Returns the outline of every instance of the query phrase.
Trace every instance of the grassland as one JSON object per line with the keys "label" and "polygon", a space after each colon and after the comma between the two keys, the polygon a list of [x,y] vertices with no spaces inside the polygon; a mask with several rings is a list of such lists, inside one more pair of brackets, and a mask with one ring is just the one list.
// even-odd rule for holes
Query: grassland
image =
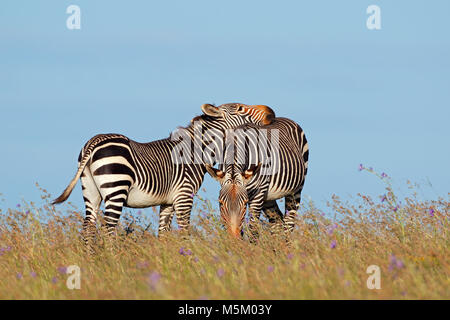
{"label": "grassland", "polygon": [[[0,299],[446,299],[450,299],[449,256],[449,201],[442,198],[428,201],[419,200],[414,196],[398,200],[388,182],[385,195],[376,199],[361,195],[350,203],[343,203],[336,195],[329,201],[327,215],[310,203],[305,203],[300,211],[298,222],[288,246],[284,240],[273,238],[263,225],[259,242],[255,245],[243,240],[230,239],[223,231],[217,214],[212,211],[210,201],[197,197],[190,238],[185,239],[175,230],[164,239],[158,239],[149,225],[149,218],[139,211],[122,219],[116,239],[109,241],[99,232],[95,256],[86,257],[80,235],[83,212],[69,204],[55,208],[48,204],[50,196],[44,189],[42,197],[47,204],[38,207],[32,203],[23,203],[18,207],[0,213]],[[72,264],[80,267],[81,289],[69,290],[66,285],[66,268]],[[381,289],[368,289],[366,283],[369,276],[366,272],[369,265],[379,266],[381,274]]]}

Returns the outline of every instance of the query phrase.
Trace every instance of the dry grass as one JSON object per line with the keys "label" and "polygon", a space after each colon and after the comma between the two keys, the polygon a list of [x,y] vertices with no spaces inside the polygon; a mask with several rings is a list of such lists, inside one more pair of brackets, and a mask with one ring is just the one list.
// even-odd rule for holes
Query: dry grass
{"label": "dry grass", "polygon": [[[212,212],[209,201],[198,199],[191,236],[185,241],[175,231],[164,240],[158,240],[151,230],[144,231],[149,221],[140,212],[123,220],[117,239],[109,245],[100,235],[96,255],[90,259],[86,258],[80,236],[83,213],[69,205],[64,213],[48,205],[38,208],[31,203],[1,213],[0,228],[0,299],[450,299],[449,260],[449,202],[443,199],[431,201],[419,201],[415,197],[403,199],[400,205],[388,182],[386,199],[376,201],[361,195],[352,204],[342,203],[337,196],[329,202],[329,209],[334,215],[333,220],[310,204],[304,205],[298,224],[292,236],[292,245],[288,246],[281,239],[275,239],[263,230],[258,245],[231,239],[222,231],[216,214]],[[81,269],[81,290],[69,290],[66,286],[65,266],[78,265]],[[365,271],[370,264],[381,267],[381,290],[369,290],[366,285],[368,275]],[[44,192],[43,199],[48,201],[49,195]]]}

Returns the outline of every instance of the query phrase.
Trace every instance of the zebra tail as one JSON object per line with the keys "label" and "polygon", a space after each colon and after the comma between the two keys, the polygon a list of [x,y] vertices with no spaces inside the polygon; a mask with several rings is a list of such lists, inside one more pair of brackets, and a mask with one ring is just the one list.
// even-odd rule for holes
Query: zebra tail
{"label": "zebra tail", "polygon": [[304,173],[306,177],[306,175],[308,170],[309,150],[309,146],[305,135],[303,131],[302,130],[303,144],[302,151],[302,155],[303,161],[305,165],[305,169]]}
{"label": "zebra tail", "polygon": [[88,150],[82,158],[75,176],[74,177],[70,182],[69,184],[60,196],[55,199],[51,202],[52,205],[64,202],[70,195],[78,180],[81,176],[89,159],[90,159],[91,152],[89,152],[93,149],[88,149]]}

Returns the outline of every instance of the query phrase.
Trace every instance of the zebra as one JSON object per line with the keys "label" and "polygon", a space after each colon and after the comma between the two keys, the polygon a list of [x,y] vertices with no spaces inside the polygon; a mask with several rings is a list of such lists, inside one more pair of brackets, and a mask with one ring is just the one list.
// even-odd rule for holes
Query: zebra
{"label": "zebra", "polygon": [[[269,124],[275,117],[274,111],[265,105],[247,105],[239,103],[228,103],[217,107],[211,104],[202,105],[202,114],[194,118],[186,128],[178,128],[187,135],[182,139],[174,140],[174,133],[168,138],[145,143],[136,142],[121,134],[98,134],[86,142],[78,157],[78,169],[74,177],[61,195],[51,203],[56,204],[63,202],[68,198],[80,178],[86,214],[84,219],[82,235],[86,245],[90,249],[90,241],[95,230],[97,216],[102,200],[105,206],[104,220],[107,234],[112,235],[119,220],[123,207],[141,208],[160,205],[158,236],[165,231],[169,231],[172,217],[175,212],[180,231],[184,231],[188,229],[194,194],[199,190],[206,172],[205,161],[215,162],[211,156],[203,158],[198,154],[205,150],[213,152],[224,148],[220,144],[223,139],[214,139],[228,128],[233,128],[246,123],[252,123],[259,126]],[[192,154],[184,155],[189,160],[193,157],[199,161],[188,161],[178,163],[173,157],[175,148],[183,147],[181,153],[192,148],[192,140],[200,127],[201,145]],[[214,142],[207,146],[208,141]]]}
{"label": "zebra", "polygon": [[[257,233],[256,225],[262,209],[269,220],[272,234],[280,232],[280,228],[284,229],[284,233],[288,235],[292,232],[295,222],[295,216],[300,206],[301,192],[303,188],[308,168],[309,146],[304,132],[298,124],[288,118],[275,118],[271,124],[259,127],[249,124],[236,128],[234,132],[227,132],[225,146],[225,158],[220,170],[207,163],[206,167],[209,174],[221,184],[219,196],[220,212],[222,220],[231,235],[241,237],[247,204],[249,208],[249,230],[252,237],[251,240],[255,240]],[[276,200],[285,197],[285,216],[281,213]],[[234,145],[238,146],[235,152]]]}

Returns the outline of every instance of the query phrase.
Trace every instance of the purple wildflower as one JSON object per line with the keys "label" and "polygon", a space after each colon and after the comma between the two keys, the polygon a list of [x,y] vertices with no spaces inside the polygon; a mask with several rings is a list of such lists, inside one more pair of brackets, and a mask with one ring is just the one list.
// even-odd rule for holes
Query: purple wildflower
{"label": "purple wildflower", "polygon": [[393,209],[394,212],[397,212],[400,207],[399,205],[396,205]]}
{"label": "purple wildflower", "polygon": [[386,173],[382,172],[381,175],[382,179],[383,178],[389,177],[388,176]]}
{"label": "purple wildflower", "polygon": [[274,268],[273,266],[269,265],[267,268],[267,271],[270,272],[268,273],[273,272]]}
{"label": "purple wildflower", "polygon": [[137,263],[137,267],[141,269],[143,269],[149,267],[149,263],[148,261],[145,261]]}
{"label": "purple wildflower", "polygon": [[159,282],[161,278],[161,274],[155,271],[153,271],[148,277],[147,282],[151,289],[155,290],[156,289]]}
{"label": "purple wildflower", "polygon": [[289,253],[287,256],[287,257],[289,260],[293,259],[294,255],[295,254]]}
{"label": "purple wildflower", "polygon": [[17,279],[22,279],[23,277],[22,273],[18,272],[20,273],[17,273],[16,277],[17,275]]}
{"label": "purple wildflower", "polygon": [[337,228],[338,227],[336,223],[335,223],[330,226],[329,227],[327,231],[327,233],[331,236],[334,232],[335,228],[336,230]]}
{"label": "purple wildflower", "polygon": [[57,268],[58,272],[62,274],[66,274],[67,272],[67,267],[63,266],[61,266]]}
{"label": "purple wildflower", "polygon": [[22,206],[19,204],[17,204],[16,207],[19,208]]}
{"label": "purple wildflower", "polygon": [[224,277],[222,276],[226,273],[225,272],[223,268],[219,268],[217,271],[217,275],[219,278]]}
{"label": "purple wildflower", "polygon": [[389,264],[388,271],[391,272],[394,270],[394,265],[393,264]]}
{"label": "purple wildflower", "polygon": [[332,249],[336,248],[337,243],[336,240],[332,240],[331,244],[330,245],[331,250]]}
{"label": "purple wildflower", "polygon": [[192,251],[189,249],[184,249],[184,247],[181,247],[179,251],[180,254],[184,256],[191,255],[192,255]]}
{"label": "purple wildflower", "polygon": [[383,202],[387,200],[386,194],[385,196],[384,194],[381,198],[381,202]]}
{"label": "purple wildflower", "polygon": [[396,258],[397,257],[393,254],[391,254],[390,258],[390,262],[391,264],[395,264]]}
{"label": "purple wildflower", "polygon": [[364,170],[364,166],[361,164],[359,164],[359,171],[360,171]]}
{"label": "purple wildflower", "polygon": [[400,269],[404,267],[404,265],[403,261],[399,259],[393,254],[390,257],[390,264],[388,269],[391,271],[395,269],[395,268]]}
{"label": "purple wildflower", "polygon": [[36,272],[32,271],[31,270],[30,275],[33,279],[34,278],[37,276]]}
{"label": "purple wildflower", "polygon": [[58,280],[56,276],[52,278],[51,282],[54,284],[55,284],[59,281]]}
{"label": "purple wildflower", "polygon": [[199,260],[199,258],[198,257],[194,257],[193,261],[196,262],[200,261]]}
{"label": "purple wildflower", "polygon": [[432,217],[434,217],[434,212],[435,212],[433,208],[431,208],[428,210],[428,214]]}

